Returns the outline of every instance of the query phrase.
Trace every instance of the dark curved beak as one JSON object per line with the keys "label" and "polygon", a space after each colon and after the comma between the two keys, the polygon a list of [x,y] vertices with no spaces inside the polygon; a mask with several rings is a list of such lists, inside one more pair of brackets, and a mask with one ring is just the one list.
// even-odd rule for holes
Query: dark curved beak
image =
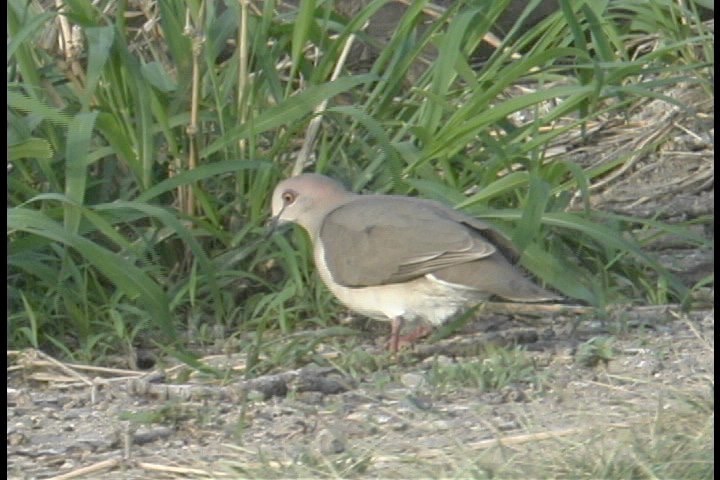
{"label": "dark curved beak", "polygon": [[268,240],[276,231],[279,225],[279,219],[276,215],[268,219],[265,223],[266,232],[264,236],[264,240]]}
{"label": "dark curved beak", "polygon": [[269,239],[272,235],[278,231],[282,230],[289,226],[289,222],[282,221],[280,218],[283,212],[284,208],[276,215],[271,217],[266,221],[265,226],[267,231],[264,238],[265,240]]}

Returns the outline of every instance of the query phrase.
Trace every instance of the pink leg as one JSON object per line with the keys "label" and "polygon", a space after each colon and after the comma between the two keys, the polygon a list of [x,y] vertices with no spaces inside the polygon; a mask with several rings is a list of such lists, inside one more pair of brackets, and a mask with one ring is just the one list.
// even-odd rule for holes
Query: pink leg
{"label": "pink leg", "polygon": [[417,340],[425,337],[432,332],[432,327],[425,325],[420,326],[408,334],[400,337],[400,331],[402,327],[403,323],[402,317],[397,317],[392,320],[390,337],[387,343],[388,350],[393,353],[397,353],[402,348],[409,346]]}
{"label": "pink leg", "polygon": [[417,328],[406,335],[399,338],[399,348],[410,345],[419,339],[423,338],[427,336],[433,331],[432,327],[426,325],[422,325]]}
{"label": "pink leg", "polygon": [[393,353],[397,353],[399,349],[400,331],[402,327],[403,321],[403,317],[394,317],[391,322],[391,330],[390,337],[388,341],[388,349]]}

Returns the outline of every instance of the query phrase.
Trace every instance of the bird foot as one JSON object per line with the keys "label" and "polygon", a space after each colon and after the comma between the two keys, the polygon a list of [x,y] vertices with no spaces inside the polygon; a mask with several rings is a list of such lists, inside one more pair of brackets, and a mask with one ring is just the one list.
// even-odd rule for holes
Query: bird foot
{"label": "bird foot", "polygon": [[432,327],[424,325],[415,329],[406,335],[399,335],[399,331],[392,331],[390,337],[386,343],[386,347],[390,352],[395,353],[402,349],[410,347],[414,342],[429,335],[433,331]]}

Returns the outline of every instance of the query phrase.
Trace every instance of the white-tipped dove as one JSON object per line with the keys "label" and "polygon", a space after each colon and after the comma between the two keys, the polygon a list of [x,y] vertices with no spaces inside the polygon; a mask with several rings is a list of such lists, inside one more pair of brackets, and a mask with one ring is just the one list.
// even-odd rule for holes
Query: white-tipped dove
{"label": "white-tipped dove", "polygon": [[[304,174],[281,181],[274,190],[272,198],[272,212],[274,220],[279,223],[291,222],[301,225],[308,233],[314,246],[314,259],[321,278],[333,294],[349,308],[372,318],[392,321],[389,349],[395,353],[401,344],[400,331],[403,320],[422,320],[425,324],[440,325],[465,306],[497,296],[513,301],[530,302],[553,300],[560,297],[536,285],[525,277],[506,257],[515,251],[510,241],[483,222],[434,201],[410,197],[382,195],[360,195],[347,191],[339,182],[320,174]],[[432,330],[427,326],[402,339],[403,345],[427,334]]]}

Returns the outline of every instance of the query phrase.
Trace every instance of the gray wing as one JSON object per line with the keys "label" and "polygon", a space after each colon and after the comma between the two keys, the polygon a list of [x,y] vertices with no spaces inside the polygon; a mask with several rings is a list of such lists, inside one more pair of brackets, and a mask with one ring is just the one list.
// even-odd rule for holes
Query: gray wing
{"label": "gray wing", "polygon": [[484,229],[490,231],[490,227],[476,219],[469,217],[432,201],[390,196],[364,196],[338,207],[327,216],[321,227],[318,240],[322,243],[326,264],[335,282],[348,287],[358,287],[403,282],[451,266],[488,257],[496,251],[496,247],[479,233]]}

